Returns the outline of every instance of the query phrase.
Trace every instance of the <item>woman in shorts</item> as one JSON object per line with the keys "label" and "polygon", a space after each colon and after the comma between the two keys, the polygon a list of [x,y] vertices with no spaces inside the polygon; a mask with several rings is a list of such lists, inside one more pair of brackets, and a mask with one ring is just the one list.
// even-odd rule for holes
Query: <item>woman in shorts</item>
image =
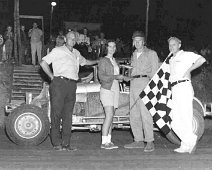
{"label": "woman in shorts", "polygon": [[100,59],[98,66],[98,74],[101,85],[100,94],[100,99],[103,106],[104,107],[105,117],[102,129],[102,141],[101,148],[106,149],[114,149],[119,147],[115,145],[111,142],[112,123],[115,110],[117,107],[118,109],[119,95],[119,80],[123,80],[123,76],[119,74],[119,67],[116,61],[113,56],[116,50],[116,46],[115,41],[111,40],[110,39],[107,43],[107,55],[104,57]]}

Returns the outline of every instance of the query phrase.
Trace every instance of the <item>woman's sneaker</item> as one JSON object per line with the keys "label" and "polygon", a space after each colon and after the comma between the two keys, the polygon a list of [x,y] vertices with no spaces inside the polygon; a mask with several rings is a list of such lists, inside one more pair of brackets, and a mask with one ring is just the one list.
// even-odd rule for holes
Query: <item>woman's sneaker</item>
{"label": "woman's sneaker", "polygon": [[109,143],[113,149],[118,149],[119,147],[113,144],[115,143],[111,142]]}
{"label": "woman's sneaker", "polygon": [[101,144],[101,148],[104,149],[109,149],[107,150],[112,149],[117,149],[119,147],[115,145],[111,142],[109,143]]}

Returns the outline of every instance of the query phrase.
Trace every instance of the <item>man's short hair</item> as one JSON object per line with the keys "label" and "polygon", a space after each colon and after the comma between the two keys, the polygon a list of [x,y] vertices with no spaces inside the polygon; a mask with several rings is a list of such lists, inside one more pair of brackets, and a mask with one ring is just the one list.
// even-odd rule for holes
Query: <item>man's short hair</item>
{"label": "man's short hair", "polygon": [[167,40],[168,42],[168,43],[172,40],[174,40],[178,42],[180,44],[181,44],[181,40],[179,38],[175,37],[171,37]]}
{"label": "man's short hair", "polygon": [[73,34],[76,39],[76,36],[74,32],[72,31],[68,32],[65,36],[65,41],[67,39],[68,35],[72,34],[72,36]]}
{"label": "man's short hair", "polygon": [[141,31],[135,31],[133,34],[132,39],[134,39],[136,37],[145,37],[144,33]]}

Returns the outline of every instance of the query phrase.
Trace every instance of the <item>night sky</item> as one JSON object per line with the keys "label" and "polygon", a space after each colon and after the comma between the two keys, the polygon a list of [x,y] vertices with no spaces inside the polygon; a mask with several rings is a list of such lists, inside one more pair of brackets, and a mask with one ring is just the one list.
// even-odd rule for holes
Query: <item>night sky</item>
{"label": "night sky", "polygon": [[[53,20],[54,30],[55,32],[61,28],[63,20],[87,22],[102,22],[104,24],[103,30],[108,37],[116,35],[130,37],[133,30],[138,29],[144,30],[145,26],[146,6],[146,0],[57,0],[58,5],[54,9]],[[163,41],[170,35],[178,35],[190,41],[202,41],[206,43],[210,42],[212,39],[212,0],[150,0],[149,23],[149,38],[153,41]],[[40,15],[44,16],[45,22],[45,28],[48,35],[50,13],[51,9],[50,0],[20,0],[20,14],[31,15]],[[21,22],[29,27],[31,26],[31,22],[22,20]],[[126,5],[119,5],[118,2],[122,2],[124,1]]]}

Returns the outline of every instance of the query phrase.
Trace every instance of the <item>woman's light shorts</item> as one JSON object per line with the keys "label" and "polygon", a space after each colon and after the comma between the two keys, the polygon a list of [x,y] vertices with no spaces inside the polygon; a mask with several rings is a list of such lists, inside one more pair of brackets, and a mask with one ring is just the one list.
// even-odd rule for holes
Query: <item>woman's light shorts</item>
{"label": "woman's light shorts", "polygon": [[109,90],[102,88],[100,90],[100,99],[102,103],[103,107],[108,106],[114,106],[114,108],[118,108],[119,100],[119,90],[114,90],[116,91]]}

